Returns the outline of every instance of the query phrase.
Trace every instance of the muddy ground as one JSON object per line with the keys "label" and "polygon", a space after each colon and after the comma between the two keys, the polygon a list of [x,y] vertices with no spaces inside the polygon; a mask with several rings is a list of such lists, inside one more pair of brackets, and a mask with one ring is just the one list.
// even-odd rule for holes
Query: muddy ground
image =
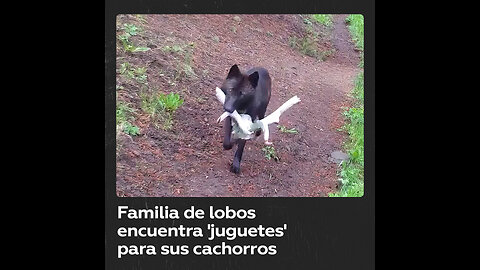
{"label": "muddy ground", "polygon": [[[350,99],[348,95],[352,88],[355,75],[359,72],[359,54],[355,50],[344,20],[347,15],[334,15],[331,27],[313,24],[317,39],[316,46],[319,52],[326,52],[324,59],[307,56],[289,45],[292,36],[300,37],[306,34],[305,16],[293,15],[118,15],[117,20],[117,36],[124,33],[123,24],[134,24],[142,29],[130,40],[137,46],[149,47],[148,51],[128,53],[124,50],[120,41],[117,42],[117,69],[121,69],[121,64],[127,62],[133,67],[146,67],[147,80],[141,83],[117,71],[117,100],[127,103],[135,110],[132,123],[140,128],[140,134],[133,137],[117,130],[117,195],[138,197],[183,196],[203,197],[207,196],[256,197],[272,196],[295,197],[326,196],[337,189],[337,175],[338,165],[331,157],[331,153],[342,149],[342,144],[347,138],[346,134],[339,130],[343,124],[342,107],[349,105]],[[243,156],[240,175],[236,175],[229,171],[236,146],[231,150],[222,150],[223,123],[217,124],[216,120],[222,112],[222,107],[215,97],[215,87],[220,86],[232,64],[238,64],[242,72],[254,66],[266,67],[272,78],[272,97],[267,111],[267,115],[291,97],[297,95],[302,101],[291,108],[280,119],[280,125],[296,129],[299,133],[293,134],[280,132],[274,125],[270,126],[270,138],[280,161],[269,160],[264,156],[262,135],[256,140],[247,142]],[[185,101],[174,115],[172,129],[165,130],[152,122],[152,118],[141,109],[141,91],[147,92],[178,93]],[[183,54],[165,50],[165,46],[184,46]],[[180,72],[186,60],[194,72]]]}

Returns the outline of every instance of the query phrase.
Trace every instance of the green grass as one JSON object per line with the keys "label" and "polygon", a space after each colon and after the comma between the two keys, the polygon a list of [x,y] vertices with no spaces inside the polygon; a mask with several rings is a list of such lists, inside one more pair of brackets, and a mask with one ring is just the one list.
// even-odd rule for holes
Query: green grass
{"label": "green grass", "polygon": [[316,58],[319,54],[316,46],[316,42],[313,38],[308,36],[304,36],[299,38],[294,36],[293,36],[289,38],[289,43],[290,47],[296,49],[303,54],[312,57]]}
{"label": "green grass", "polygon": [[330,14],[314,14],[310,16],[315,20],[313,21],[315,21],[323,25],[327,26],[331,26],[332,24],[332,17],[334,17]]}
{"label": "green grass", "polygon": [[174,115],[177,109],[182,105],[184,101],[178,94],[172,93],[166,94],[162,93],[158,94],[149,94],[144,92],[140,94],[141,98],[141,104],[142,110],[148,114],[152,120],[153,124],[158,128],[162,128],[165,130],[170,130],[173,126],[173,121]]}
{"label": "green grass", "polygon": [[144,15],[140,14],[136,14],[135,16],[139,22],[140,21],[142,24],[146,24],[147,22]]}
{"label": "green grass", "polygon": [[[136,124],[143,128],[146,123],[140,124],[145,120],[155,128],[169,130],[173,128],[176,110],[185,102],[178,94],[170,93],[170,89],[165,89],[166,93],[159,93],[158,89],[153,89],[149,83],[151,76],[165,77],[165,81],[171,86],[175,85],[184,79],[190,79],[196,76],[193,67],[193,54],[195,46],[194,42],[180,42],[167,38],[159,44],[155,44],[160,49],[155,51],[167,55],[170,65],[163,70],[150,69],[142,59],[133,59],[142,52],[150,50],[146,44],[154,44],[148,41],[151,36],[147,23],[146,17],[142,15],[135,15],[135,17],[129,16],[129,21],[124,23],[125,16],[119,16],[117,22],[117,53],[123,54],[122,57],[117,57],[118,64],[117,69],[117,82],[116,91],[122,95],[121,101],[117,99],[117,134],[126,134],[132,136],[140,135],[142,131]],[[128,97],[130,103],[124,101],[122,97]]]}
{"label": "green grass", "polygon": [[325,14],[315,14],[311,15],[306,15],[302,16],[304,25],[305,34],[302,37],[292,36],[289,39],[289,46],[297,50],[301,53],[308,56],[324,61],[331,55],[336,51],[332,50],[320,51],[319,52],[317,44],[319,40],[320,35],[325,35],[325,33],[320,33],[316,31],[314,26],[317,24],[323,25],[329,28],[332,26],[332,19],[333,15]]}
{"label": "green grass", "polygon": [[[183,59],[177,59],[176,61],[175,70],[174,81],[179,81],[183,79],[189,79],[196,78],[197,76],[193,68],[193,51],[195,46],[195,42],[191,42],[187,44],[181,44],[167,45],[162,47],[162,51],[165,53],[172,53],[176,55],[181,57]],[[175,86],[175,83],[170,84]]]}
{"label": "green grass", "polygon": [[345,20],[345,21],[348,26],[353,40],[357,49],[361,50],[361,58],[360,67],[363,67],[363,63],[364,59],[363,55],[364,49],[364,19],[363,15],[359,14],[350,14]]}
{"label": "green grass", "polygon": [[345,149],[349,156],[348,160],[341,163],[341,168],[339,182],[341,183],[341,187],[338,193],[328,194],[332,197],[361,197],[364,193],[364,103],[363,97],[364,95],[364,83],[363,85],[364,74],[362,70],[357,76],[355,80],[355,86],[352,95],[355,100],[354,106],[345,110],[344,114],[346,121],[343,130],[347,132],[349,136],[348,140],[345,144]]}
{"label": "green grass", "polygon": [[[339,192],[329,194],[330,197],[362,197],[364,194],[364,73],[362,69],[357,75],[354,81],[354,88],[351,93],[353,100],[352,107],[344,109],[344,115],[346,122],[342,129],[348,133],[349,137],[344,146],[346,152],[350,158],[340,164],[341,170],[339,174],[339,181],[341,185]],[[353,40],[358,48],[362,51],[362,56],[361,67],[363,67],[363,41],[364,37],[363,32],[363,15],[349,15],[346,20],[349,25],[349,29]]]}

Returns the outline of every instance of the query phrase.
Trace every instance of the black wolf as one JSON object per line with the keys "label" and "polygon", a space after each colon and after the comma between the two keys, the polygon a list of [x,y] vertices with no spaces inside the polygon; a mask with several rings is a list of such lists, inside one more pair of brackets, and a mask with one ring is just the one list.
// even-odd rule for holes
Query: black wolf
{"label": "black wolf", "polygon": [[[237,65],[233,65],[230,69],[228,75],[220,88],[225,94],[224,110],[232,113],[236,110],[240,114],[247,114],[251,116],[252,121],[263,119],[271,96],[271,79],[267,70],[261,67],[256,67],[249,70],[245,73],[241,72]],[[240,164],[246,140],[239,139],[233,143],[231,139],[231,117],[226,117],[224,125],[224,129],[225,133],[224,137],[223,146],[225,150],[231,149],[236,142],[238,146],[235,153],[231,171],[237,174],[240,172]],[[262,131],[257,131],[255,135],[259,136]]]}

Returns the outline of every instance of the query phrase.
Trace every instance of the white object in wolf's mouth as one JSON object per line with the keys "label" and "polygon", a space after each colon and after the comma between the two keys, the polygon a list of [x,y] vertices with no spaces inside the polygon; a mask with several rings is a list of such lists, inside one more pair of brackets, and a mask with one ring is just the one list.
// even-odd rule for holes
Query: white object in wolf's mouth
{"label": "white object in wolf's mouth", "polygon": [[216,88],[216,96],[219,101],[223,104],[225,103],[225,95],[221,89],[217,87]]}
{"label": "white object in wolf's mouth", "polygon": [[230,113],[225,111],[217,120],[217,123],[219,123],[225,119],[226,117],[230,116]]}
{"label": "white object in wolf's mouth", "polygon": [[[250,139],[254,137],[253,130],[259,129],[259,128],[263,130],[265,144],[269,145],[273,144],[267,140],[269,140],[269,129],[268,125],[279,122],[279,118],[281,114],[295,104],[301,101],[296,95],[284,103],[279,108],[269,115],[260,120],[256,120],[252,123],[251,116],[244,114],[239,114],[236,110],[232,113],[230,113],[225,111],[217,120],[218,123],[224,120],[226,117],[231,116],[236,122],[241,130],[245,134],[236,134],[239,138],[246,139]],[[223,105],[225,101],[225,95],[220,88],[216,87],[216,97]]]}

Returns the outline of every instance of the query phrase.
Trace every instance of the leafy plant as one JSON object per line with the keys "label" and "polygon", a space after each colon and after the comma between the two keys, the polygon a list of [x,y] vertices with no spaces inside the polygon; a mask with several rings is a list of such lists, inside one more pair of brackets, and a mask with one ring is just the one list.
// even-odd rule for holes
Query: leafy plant
{"label": "leafy plant", "polygon": [[269,160],[274,159],[275,161],[279,161],[279,157],[277,155],[274,147],[272,146],[264,146],[262,149],[263,153],[264,151],[264,156]]}
{"label": "leafy plant", "polygon": [[150,48],[146,47],[132,47],[134,48],[128,51],[133,52],[144,52],[150,50]]}
{"label": "leafy plant", "polygon": [[158,98],[159,105],[160,104],[162,104],[163,108],[167,111],[174,112],[183,104],[184,100],[180,98],[179,94],[173,93],[169,93],[168,95],[161,93]]}
{"label": "leafy plant", "polygon": [[139,83],[143,83],[143,84],[147,83],[146,67],[139,67],[134,70],[135,78]]}
{"label": "leafy plant", "polygon": [[121,42],[125,51],[128,52],[142,52],[150,50],[150,48],[146,47],[136,47],[130,39],[131,36],[134,36],[138,34],[141,29],[136,26],[132,24],[124,24],[123,28],[124,32],[124,34],[118,36],[118,38]]}
{"label": "leafy plant", "polygon": [[129,69],[130,71],[131,64],[127,62],[125,62],[120,65],[120,69],[119,70],[120,74],[125,74],[125,71],[126,73]]}
{"label": "leafy plant", "polygon": [[277,126],[280,131],[284,133],[297,134],[298,132],[295,128],[289,129],[288,130],[285,126],[281,125],[279,125]]}
{"label": "leafy plant", "polygon": [[146,71],[147,71],[146,67],[140,67],[134,68],[130,63],[126,62],[120,65],[120,69],[118,71],[123,75],[130,79],[134,79],[138,82],[142,84],[148,84],[147,81],[147,76]]}
{"label": "leafy plant", "polygon": [[133,119],[133,114],[135,111],[136,110],[130,107],[129,107],[128,103],[122,102],[117,102],[116,111],[116,124],[118,125],[122,123]]}
{"label": "leafy plant", "polygon": [[133,135],[131,136],[139,135],[140,133],[139,127],[136,126],[131,124],[130,122],[125,122],[123,125],[123,130],[126,134]]}
{"label": "leafy plant", "polygon": [[124,31],[130,35],[130,36],[134,36],[138,34],[139,29],[136,25],[132,24],[126,24],[126,22],[123,26]]}
{"label": "leafy plant", "polygon": [[127,134],[132,135],[139,135],[140,131],[138,127],[133,125],[128,121],[134,121],[134,117],[133,115],[135,111],[136,110],[132,108],[125,102],[119,102],[121,101],[117,102],[116,113],[116,120],[117,130],[118,128]]}
{"label": "leafy plant", "polygon": [[144,52],[150,50],[150,48],[146,47],[136,47],[129,39],[130,36],[126,34],[119,36],[119,39],[122,43],[123,47],[126,52]]}

